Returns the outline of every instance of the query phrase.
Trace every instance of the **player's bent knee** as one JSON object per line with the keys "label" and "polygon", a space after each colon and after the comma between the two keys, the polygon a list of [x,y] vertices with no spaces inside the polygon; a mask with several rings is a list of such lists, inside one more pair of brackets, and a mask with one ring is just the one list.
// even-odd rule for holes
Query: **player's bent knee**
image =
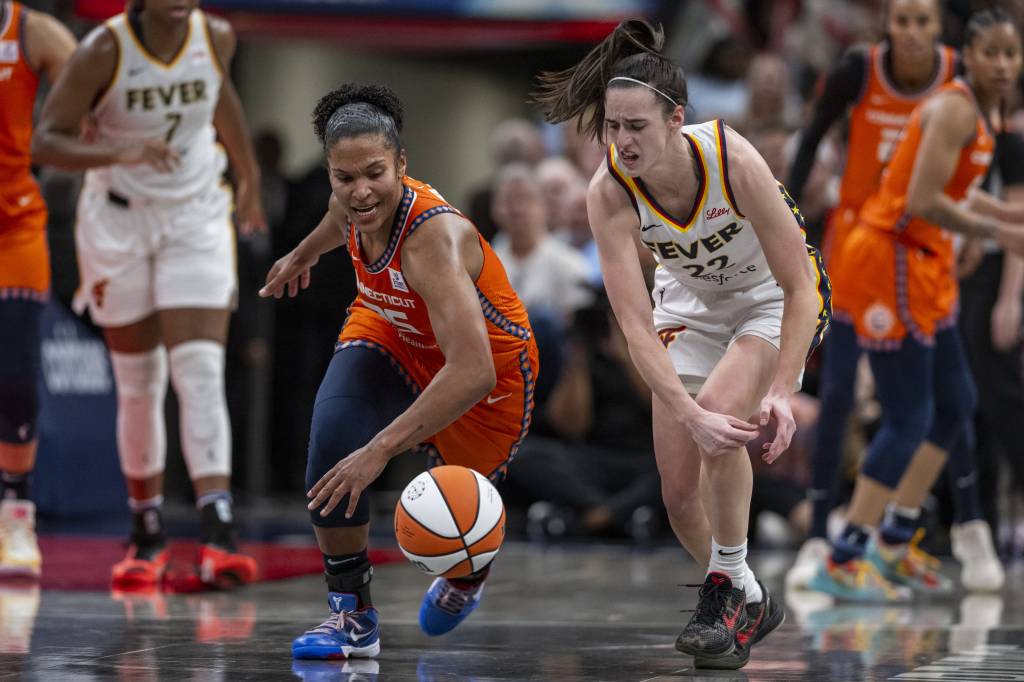
{"label": "player's bent knee", "polygon": [[[365,445],[387,424],[383,423],[378,409],[363,397],[334,396],[319,400],[315,406],[311,425],[306,475],[306,490],[310,489],[340,461]],[[347,527],[363,525],[369,522],[369,496],[365,490],[351,519],[343,517],[349,501],[347,495],[330,514],[321,517],[319,509],[310,511],[311,520],[314,525],[325,527]]]}
{"label": "player's bent knee", "polygon": [[224,387],[225,350],[222,344],[207,340],[193,340],[176,345],[169,352],[171,379],[179,401],[181,417],[182,447],[191,480],[211,476],[225,476],[231,473],[231,436]]}
{"label": "player's bent knee", "polygon": [[673,516],[686,515],[691,509],[700,509],[700,493],[698,485],[687,483],[674,484],[662,481],[662,499],[668,513]]}
{"label": "player's bent knee", "polygon": [[39,402],[36,373],[34,367],[26,367],[0,373],[0,442],[22,444],[32,441],[36,436]]}

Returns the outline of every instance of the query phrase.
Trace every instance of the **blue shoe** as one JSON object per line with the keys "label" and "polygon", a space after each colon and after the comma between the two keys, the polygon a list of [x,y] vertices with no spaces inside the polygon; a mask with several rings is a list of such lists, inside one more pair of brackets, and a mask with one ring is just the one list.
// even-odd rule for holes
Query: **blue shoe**
{"label": "blue shoe", "polygon": [[358,611],[356,594],[330,592],[327,597],[331,612],[330,617],[319,626],[308,631],[293,641],[292,647],[293,657],[299,659],[319,659],[366,658],[376,657],[380,651],[380,636],[377,610],[371,607]]}
{"label": "blue shoe", "polygon": [[474,584],[470,589],[460,589],[447,579],[437,578],[432,584],[425,595],[419,613],[420,626],[424,633],[430,636],[437,636],[449,632],[459,624],[478,606],[483,589],[484,581]]}
{"label": "blue shoe", "polygon": [[873,563],[861,558],[855,558],[840,564],[835,563],[828,557],[808,585],[809,589],[830,594],[842,601],[880,603],[896,603],[910,601],[911,593],[908,588],[894,585],[879,573]]}

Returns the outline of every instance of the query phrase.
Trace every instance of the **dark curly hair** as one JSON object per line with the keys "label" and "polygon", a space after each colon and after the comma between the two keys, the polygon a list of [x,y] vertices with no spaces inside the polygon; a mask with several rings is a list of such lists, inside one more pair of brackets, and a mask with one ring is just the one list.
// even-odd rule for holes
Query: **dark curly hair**
{"label": "dark curly hair", "polygon": [[313,112],[313,123],[314,131],[325,152],[339,139],[355,137],[366,134],[380,134],[396,152],[402,149],[400,138],[403,121],[403,107],[396,94],[386,86],[373,84],[363,85],[348,83],[324,95],[318,102]]}

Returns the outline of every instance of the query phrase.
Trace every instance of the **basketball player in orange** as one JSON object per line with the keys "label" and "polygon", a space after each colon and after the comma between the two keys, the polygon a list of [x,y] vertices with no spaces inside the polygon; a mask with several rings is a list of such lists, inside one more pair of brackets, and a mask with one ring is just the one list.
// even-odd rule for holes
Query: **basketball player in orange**
{"label": "basketball player in orange", "polygon": [[[896,0],[886,3],[885,40],[873,45],[853,47],[843,56],[827,78],[810,124],[803,132],[788,184],[795,199],[799,202],[819,144],[832,125],[848,115],[847,152],[838,205],[832,210],[825,235],[823,253],[829,270],[836,268],[845,240],[855,224],[862,204],[875,190],[895,142],[916,106],[953,77],[957,60],[954,50],[939,44],[942,31],[942,6],[938,0]],[[831,550],[827,540],[827,518],[836,503],[836,488],[847,422],[852,406],[857,365],[861,354],[846,303],[847,292],[837,288],[833,280],[833,325],[823,352],[821,404],[812,459],[812,482],[807,494],[813,505],[812,529],[785,581],[788,588],[805,588]],[[998,560],[993,554],[976,560],[998,568]]]}
{"label": "basketball player in orange", "polygon": [[[499,482],[530,424],[538,366],[537,351],[525,310],[509,283],[501,263],[471,222],[430,186],[406,176],[406,154],[400,141],[403,113],[398,97],[387,87],[346,85],[322,97],[314,112],[314,128],[325,152],[332,190],[328,213],[317,228],[296,249],[273,265],[261,296],[295,295],[309,283],[310,270],[322,254],[344,244],[352,258],[359,289],[340,334],[334,356],[317,394],[312,421],[306,476],[311,517],[324,560],[331,617],[293,642],[295,658],[374,657],[380,650],[378,620],[370,595],[372,566],[367,556],[369,507],[365,491],[393,457],[417,446],[427,449],[431,464],[458,464]],[[420,607],[420,627],[429,635],[444,634],[460,623],[478,604],[489,567],[460,580],[436,579]]]}
{"label": "basketball player in orange", "polygon": [[[231,194],[222,177],[229,159],[238,181],[236,217],[243,232],[265,228],[259,189],[259,174],[239,99],[227,75],[236,44],[230,24],[199,11],[197,0],[133,0],[125,11],[91,32],[69,61],[67,71],[48,96],[32,147],[39,162],[73,170],[86,170],[75,235],[82,280],[75,302],[78,313],[88,307],[93,320],[104,329],[118,392],[117,440],[122,469],[127,479],[133,526],[128,555],[111,570],[113,587],[127,589],[152,588],[160,583],[169,558],[161,513],[166,446],[164,400],[169,377],[180,404],[182,449],[192,482],[201,521],[200,578],[209,585],[253,580],[256,563],[235,548],[230,489],[231,441],[224,387],[225,344],[229,318],[237,292]],[[75,134],[79,121],[88,114],[95,123],[96,139],[78,140]]]}
{"label": "basketball player in orange", "polygon": [[[857,224],[847,238],[832,275],[845,300],[859,343],[868,353],[882,410],[881,427],[871,444],[848,511],[846,528],[833,547],[832,554],[811,581],[810,587],[850,600],[884,600],[908,597],[907,588],[927,592],[946,592],[951,588],[946,579],[913,556],[910,540],[917,528],[920,507],[945,463],[950,447],[973,414],[976,394],[955,327],[957,288],[952,231],[971,237],[997,239],[1009,251],[1020,254],[1024,248],[1024,213],[975,189],[988,171],[994,145],[994,130],[1002,126],[1000,107],[1021,73],[1021,33],[1008,14],[998,9],[975,13],[968,23],[962,57],[966,76],[946,84],[916,108],[898,140],[877,191],[863,204]],[[899,593],[864,569],[864,555],[886,580],[901,585]],[[885,519],[869,547],[870,529],[881,521]]]}
{"label": "basketball player in orange", "polygon": [[[795,430],[790,404],[808,353],[826,332],[830,317],[828,282],[816,251],[806,245],[799,210],[752,145],[718,120],[685,126],[686,82],[682,69],[661,53],[665,35],[645,21],[627,20],[571,69],[543,75],[537,98],[550,122],[573,121],[591,137],[610,141],[606,163],[591,180],[587,203],[609,298],[638,370],[653,392],[654,443],[664,500],[674,532],[693,557],[707,569],[694,616],[676,640],[676,649],[693,656],[700,667],[737,668],[747,663],[750,647],[781,624],[785,612],[747,565],[747,527],[753,475],[745,446],[763,426],[778,425],[762,457],[771,463],[786,450]],[[659,265],[655,276],[653,313],[634,245],[637,239],[654,253]],[[753,413],[760,424],[746,422]]]}
{"label": "basketball player in orange", "polygon": [[54,17],[28,9],[19,3],[0,0],[0,577],[13,574],[38,577],[42,565],[34,530],[35,506],[29,499],[29,478],[35,462],[37,446],[36,423],[38,412],[37,380],[40,367],[41,315],[50,287],[50,269],[45,230],[47,221],[47,210],[31,172],[30,147],[33,111],[40,78],[53,85],[75,47],[75,38]]}

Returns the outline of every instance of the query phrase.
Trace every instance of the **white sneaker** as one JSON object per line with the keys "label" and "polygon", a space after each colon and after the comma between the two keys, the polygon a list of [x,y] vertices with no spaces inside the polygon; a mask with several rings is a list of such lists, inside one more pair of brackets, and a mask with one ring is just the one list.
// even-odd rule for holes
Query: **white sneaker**
{"label": "white sneaker", "polygon": [[831,547],[827,540],[820,538],[809,538],[802,545],[797,555],[794,565],[787,573],[785,577],[785,589],[790,590],[804,590],[809,589],[809,584],[814,576],[829,556],[831,552]]}
{"label": "white sneaker", "polygon": [[0,577],[10,577],[15,576],[38,578],[41,572],[41,557],[35,533],[35,504],[27,500],[2,500],[0,504]]}
{"label": "white sneaker", "polygon": [[952,554],[962,565],[961,582],[967,591],[990,592],[1000,591],[1005,581],[1005,571],[992,543],[990,526],[985,520],[980,519],[951,527]]}

